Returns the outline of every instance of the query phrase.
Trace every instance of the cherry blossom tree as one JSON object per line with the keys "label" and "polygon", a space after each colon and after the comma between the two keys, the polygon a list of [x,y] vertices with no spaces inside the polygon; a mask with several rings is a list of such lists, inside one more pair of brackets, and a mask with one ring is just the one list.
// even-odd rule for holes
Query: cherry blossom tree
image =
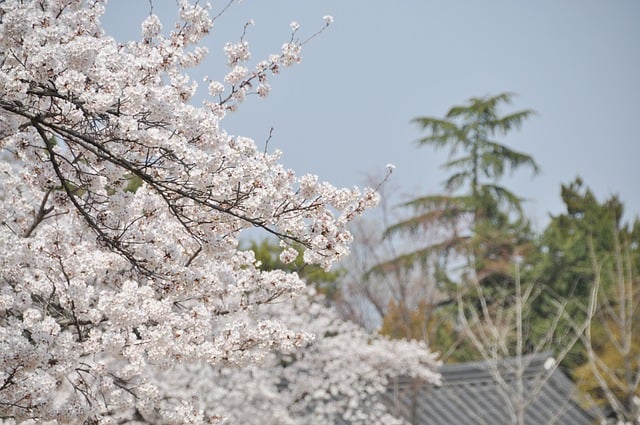
{"label": "cherry blossom tree", "polygon": [[384,402],[382,395],[390,390],[390,381],[399,376],[410,377],[436,384],[440,376],[433,371],[438,365],[435,355],[429,352],[423,344],[405,341],[392,341],[384,337],[368,334],[359,326],[341,319],[332,308],[327,308],[310,287],[306,296],[297,297],[293,303],[269,305],[265,313],[273,319],[277,319],[294,328],[304,328],[316,334],[314,341],[303,350],[270,352],[262,362],[242,368],[228,368],[194,365],[186,365],[159,376],[160,384],[180,382],[180,392],[173,391],[176,397],[187,398],[199,395],[203,411],[216,412],[230,419],[230,423],[263,425],[306,424],[407,424],[406,419],[396,414],[394,407]]}
{"label": "cherry blossom tree", "polygon": [[[100,23],[105,1],[64,0],[0,1],[0,368],[0,420],[6,423],[188,423],[215,422],[230,411],[207,404],[202,392],[188,394],[188,379],[169,381],[159,378],[186,370],[200,372],[244,365],[247,382],[230,379],[224,394],[252,386],[250,374],[264,369],[250,365],[308,345],[313,338],[303,325],[267,313],[273,308],[295,316],[292,304],[305,286],[296,275],[279,270],[261,271],[252,252],[238,249],[238,238],[244,229],[258,228],[279,238],[284,248],[293,243],[305,246],[304,261],[329,267],[347,253],[351,237],[347,229],[349,222],[378,201],[374,190],[338,189],[312,175],[299,176],[279,164],[279,152],[264,152],[250,139],[226,133],[219,123],[252,93],[264,98],[269,92],[269,77],[298,62],[304,41],[298,38],[298,25],[292,25],[292,36],[277,53],[252,65],[248,43],[244,38],[225,47],[230,71],[219,81],[208,81],[208,98],[199,106],[192,104],[197,87],[187,71],[200,63],[207,52],[202,43],[218,17],[196,3],[178,0],[179,21],[167,32],[153,13],[142,24],[142,40],[119,44],[105,33]],[[313,374],[313,349],[296,364]],[[297,252],[285,248],[282,258],[292,262]],[[342,338],[343,344],[363,342],[362,337]],[[417,361],[426,368],[434,363]]]}

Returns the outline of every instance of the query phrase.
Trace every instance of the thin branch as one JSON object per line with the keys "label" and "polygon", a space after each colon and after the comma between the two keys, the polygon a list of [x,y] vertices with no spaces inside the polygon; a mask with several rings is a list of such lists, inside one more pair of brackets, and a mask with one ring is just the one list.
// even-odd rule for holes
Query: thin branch
{"label": "thin branch", "polygon": [[48,214],[54,210],[54,206],[46,207],[46,205],[48,198],[51,193],[53,189],[49,189],[45,194],[41,202],[38,210],[31,225],[25,232],[23,236],[26,238],[30,237],[33,232],[37,227],[40,223],[46,219]]}

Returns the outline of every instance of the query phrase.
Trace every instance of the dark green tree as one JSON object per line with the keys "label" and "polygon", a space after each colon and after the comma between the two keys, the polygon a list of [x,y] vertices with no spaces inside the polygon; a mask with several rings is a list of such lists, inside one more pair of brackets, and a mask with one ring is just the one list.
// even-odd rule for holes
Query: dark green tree
{"label": "dark green tree", "polygon": [[418,145],[449,150],[449,159],[442,167],[452,173],[444,183],[445,194],[422,196],[406,202],[403,206],[411,210],[412,214],[408,219],[398,222],[387,229],[388,236],[398,233],[416,236],[421,230],[438,229],[445,235],[438,240],[428,240],[422,248],[390,261],[407,267],[416,262],[426,262],[438,258],[436,269],[441,280],[449,280],[447,274],[447,260],[453,255],[461,256],[480,279],[490,281],[495,274],[505,274],[515,247],[521,246],[530,236],[528,224],[522,213],[522,199],[499,183],[506,173],[526,166],[536,174],[540,169],[532,157],[498,142],[496,138],[520,127],[534,112],[528,109],[502,115],[498,111],[501,105],[510,103],[513,93],[503,93],[495,96],[472,98],[464,105],[451,107],[444,118],[420,117],[412,120],[429,134],[418,140]]}
{"label": "dark green tree", "polygon": [[[535,112],[529,109],[515,112],[502,116],[498,114],[498,109],[501,104],[512,102],[513,93],[503,93],[492,97],[472,98],[464,105],[451,107],[444,118],[420,117],[412,120],[429,133],[418,141],[419,145],[449,150],[449,160],[442,167],[454,173],[443,183],[447,192],[454,192],[466,186],[466,203],[471,206],[476,221],[485,218],[491,218],[497,214],[496,207],[503,203],[521,212],[521,200],[505,187],[497,184],[507,170],[514,170],[523,166],[530,167],[535,173],[540,169],[532,157],[512,149],[496,141],[494,137],[507,134],[510,130],[520,128],[524,121]],[[457,155],[461,150],[463,155]]]}
{"label": "dark green tree", "polygon": [[639,410],[634,398],[640,396],[640,283],[640,221],[637,217],[629,221],[624,221],[624,204],[615,194],[601,202],[579,177],[569,184],[561,186],[561,196],[565,206],[565,212],[553,216],[538,242],[532,275],[545,289],[545,296],[535,305],[532,320],[537,321],[536,329],[541,334],[549,324],[548,315],[554,303],[572,300],[564,320],[559,322],[560,335],[575,331],[576,324],[586,319],[589,324],[578,343],[561,365],[570,372],[580,388],[606,410],[611,411],[621,423],[638,423]]}
{"label": "dark green tree", "polygon": [[554,290],[561,298],[578,297],[586,301],[590,294],[591,284],[594,280],[593,255],[600,259],[608,258],[613,262],[614,242],[614,235],[621,231],[630,235],[622,221],[623,205],[616,195],[600,203],[591,190],[585,186],[579,177],[569,184],[561,186],[561,196],[566,208],[565,212],[551,217],[550,222],[540,238],[539,247],[540,257],[536,260],[537,266],[536,273],[541,281]]}
{"label": "dark green tree", "polygon": [[[404,235],[424,242],[418,248],[376,266],[371,273],[387,273],[397,268],[409,268],[417,266],[429,269],[443,294],[450,302],[439,302],[437,314],[420,314],[426,317],[457,316],[457,308],[453,302],[471,281],[495,291],[511,290],[513,279],[513,258],[525,255],[531,244],[532,234],[522,210],[522,199],[500,183],[505,175],[521,168],[530,168],[535,175],[540,169],[534,159],[499,142],[498,138],[520,127],[534,112],[529,109],[503,114],[499,111],[503,105],[510,103],[514,95],[509,92],[493,96],[472,98],[465,104],[452,107],[443,118],[421,117],[412,120],[428,134],[418,140],[418,145],[449,150],[449,157],[442,167],[452,174],[443,183],[444,193],[417,197],[401,205],[411,213],[409,217],[389,227],[385,236]],[[385,328],[397,330],[403,327],[394,325],[392,316],[385,317]],[[453,350],[451,359],[469,359],[469,354]],[[433,347],[444,352],[451,352],[450,347],[438,346],[438,341],[431,341]],[[463,338],[454,338],[457,344],[464,344]],[[503,293],[486,299],[504,298]],[[396,306],[396,310],[403,311],[404,306]],[[422,325],[428,329],[429,322]]]}
{"label": "dark green tree", "polygon": [[[601,282],[600,295],[601,301],[614,305],[619,302],[614,298],[607,300],[607,294],[612,294],[616,288],[616,279],[608,278],[616,273],[604,273],[603,271],[620,269],[616,246],[621,245],[625,247],[629,261],[629,273],[635,276],[640,275],[640,222],[637,218],[631,223],[623,222],[624,205],[616,195],[600,202],[589,188],[584,185],[579,177],[572,182],[561,187],[561,196],[566,208],[565,212],[551,217],[551,220],[539,239],[535,253],[530,260],[534,265],[529,274],[529,278],[544,286],[546,295],[534,307],[534,320],[538,321],[538,328],[542,333],[548,324],[546,318],[556,302],[566,300],[575,300],[574,307],[568,312],[573,321],[579,321],[586,316],[594,283],[598,278]],[[587,360],[584,346],[579,343],[565,362],[565,368],[573,369]],[[565,323],[567,329],[571,326]]]}

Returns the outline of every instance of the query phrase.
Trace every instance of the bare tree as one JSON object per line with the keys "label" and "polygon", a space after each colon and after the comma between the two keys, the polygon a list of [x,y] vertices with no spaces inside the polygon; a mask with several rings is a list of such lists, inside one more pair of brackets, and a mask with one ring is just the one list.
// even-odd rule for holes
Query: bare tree
{"label": "bare tree", "polygon": [[[588,327],[588,320],[575,324],[575,332],[559,336],[559,325],[562,319],[566,317],[567,308],[571,301],[566,299],[555,299],[553,302],[555,313],[544,333],[533,329],[534,325],[530,315],[530,307],[539,300],[545,289],[533,282],[523,283],[521,278],[519,257],[515,256],[512,262],[514,270],[514,291],[505,291],[503,295],[496,299],[496,292],[492,291],[490,296],[478,280],[473,280],[459,290],[457,299],[458,307],[458,319],[461,330],[487,364],[492,377],[509,413],[509,423],[516,425],[523,425],[529,409],[558,368],[560,364],[578,341]],[[545,371],[537,375],[532,381],[525,376],[535,354],[549,353],[549,357],[544,366]],[[548,423],[554,423],[564,412],[560,409],[552,415]]]}
{"label": "bare tree", "polygon": [[[435,305],[445,300],[445,293],[440,291],[433,276],[429,271],[429,265],[420,263],[406,264],[388,263],[388,258],[395,258],[408,249],[412,249],[412,240],[407,238],[386,238],[383,231],[393,222],[398,220],[397,212],[390,207],[387,193],[394,191],[388,185],[380,188],[381,201],[374,218],[357,220],[351,227],[354,238],[351,254],[344,264],[346,272],[341,281],[342,298],[341,309],[346,317],[370,329],[379,328],[392,312],[396,312],[394,325],[402,329],[401,335],[424,341],[429,345],[430,333],[426,326],[427,320]],[[413,317],[419,309],[428,317],[421,323],[417,324]]]}
{"label": "bare tree", "polygon": [[635,266],[632,246],[622,236],[618,231],[614,233],[614,252],[611,259],[597,258],[592,243],[590,247],[595,278],[588,308],[588,325],[581,337],[588,359],[587,363],[577,370],[577,375],[583,379],[582,385],[584,389],[597,394],[610,410],[610,416],[619,423],[632,424],[640,424],[640,400],[638,396],[640,385],[640,333],[638,327],[640,295],[637,279],[634,275]]}

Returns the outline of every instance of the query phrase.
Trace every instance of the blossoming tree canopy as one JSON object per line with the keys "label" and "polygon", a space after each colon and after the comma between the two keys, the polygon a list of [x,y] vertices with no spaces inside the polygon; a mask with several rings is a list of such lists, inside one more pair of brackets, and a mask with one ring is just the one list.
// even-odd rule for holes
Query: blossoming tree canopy
{"label": "blossoming tree canopy", "polygon": [[304,327],[317,335],[312,345],[292,353],[277,352],[268,354],[260,364],[253,364],[243,368],[194,367],[190,365],[182,365],[156,377],[161,388],[180,382],[181,398],[198,394],[206,412],[221,414],[229,419],[231,424],[256,425],[358,424],[394,425],[407,424],[406,419],[398,415],[393,405],[384,402],[386,391],[399,385],[394,379],[400,376],[409,376],[429,382],[437,382],[440,378],[433,372],[437,357],[416,341],[392,341],[380,336],[370,335],[355,324],[341,320],[332,309],[326,307],[313,296],[314,289],[310,288],[307,293],[286,304],[273,304],[266,307],[270,316],[292,327]]}
{"label": "blossoming tree canopy", "polygon": [[[309,342],[309,334],[289,330],[278,321],[258,319],[259,307],[299,291],[303,286],[296,275],[280,271],[260,272],[252,252],[238,249],[238,238],[243,229],[257,227],[279,238],[282,244],[298,243],[305,247],[304,260],[327,267],[346,254],[351,237],[346,225],[377,200],[373,190],[338,189],[309,175],[299,177],[279,164],[279,154],[262,152],[252,140],[227,134],[219,122],[253,91],[263,97],[269,93],[268,77],[299,61],[302,44],[297,37],[298,26],[292,24],[293,37],[276,53],[250,67],[249,42],[229,43],[225,49],[230,70],[222,80],[208,82],[209,98],[197,107],[191,101],[198,87],[185,71],[201,62],[206,53],[201,41],[212,29],[214,20],[205,7],[182,0],[178,2],[179,22],[167,32],[153,14],[142,23],[142,40],[120,45],[105,33],[100,23],[105,1],[62,0],[32,1],[5,0],[0,2],[0,283],[0,417],[12,421],[34,420],[64,423],[107,421],[124,403],[135,408],[134,420],[143,421],[145,412],[158,411],[168,396],[152,384],[152,374],[180,363],[241,364],[259,359],[270,349],[287,350]],[[183,410],[178,423],[190,417]],[[170,422],[173,413],[160,416]],[[282,258],[292,260],[288,249]]]}

